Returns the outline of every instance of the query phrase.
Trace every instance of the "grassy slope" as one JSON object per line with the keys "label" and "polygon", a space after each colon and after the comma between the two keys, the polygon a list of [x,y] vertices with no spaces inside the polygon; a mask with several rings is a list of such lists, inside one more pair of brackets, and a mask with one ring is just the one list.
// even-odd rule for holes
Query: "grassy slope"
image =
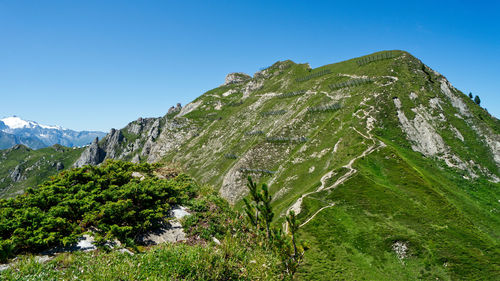
{"label": "grassy slope", "polygon": [[262,264],[270,264],[257,248],[251,255],[235,243],[229,244],[225,242],[223,246],[211,245],[207,246],[180,244],[165,244],[153,248],[143,253],[137,253],[133,256],[115,251],[107,253],[102,251],[94,252],[83,252],[59,255],[55,260],[41,265],[32,258],[24,259],[16,266],[16,270],[8,270],[0,276],[0,280],[149,280],[279,280],[275,268],[262,270]]}
{"label": "grassy slope", "polygon": [[[320,209],[334,203],[334,207],[325,209],[301,229],[301,236],[312,246],[306,256],[306,264],[301,268],[300,277],[306,280],[339,279],[373,280],[396,279],[493,279],[499,268],[498,236],[500,225],[498,212],[499,184],[493,184],[483,177],[473,180],[464,180],[467,172],[447,167],[442,160],[427,158],[412,150],[404,132],[400,128],[392,98],[397,97],[402,101],[404,114],[411,120],[415,115],[414,109],[424,106],[432,117],[438,119],[440,113],[444,113],[446,120],[432,125],[453,152],[461,158],[479,163],[493,174],[500,174],[490,152],[477,132],[470,128],[471,123],[499,134],[500,122],[457,91],[473,115],[466,120],[456,116],[457,111],[440,92],[437,73],[422,71],[422,63],[405,52],[393,51],[398,57],[357,66],[355,59],[310,70],[305,64],[295,64],[289,61],[277,63],[266,71],[267,78],[260,89],[243,99],[244,88],[238,85],[221,86],[206,93],[197,99],[202,104],[186,116],[198,133],[178,148],[167,153],[164,161],[179,163],[197,179],[220,189],[225,175],[241,167],[277,171],[274,175],[252,175],[260,180],[270,182],[277,216],[276,223],[281,224],[283,220],[280,216],[304,193],[314,191],[321,185],[320,180],[329,170],[336,172],[326,181],[328,186],[347,171],[342,166],[373,144],[353,129],[366,134],[366,119],[360,118],[366,110],[374,109],[370,114],[378,120],[372,133],[388,146],[356,161],[353,166],[358,171],[350,179],[333,190],[316,193],[304,199],[299,219],[302,223]],[[373,79],[373,83],[332,91],[327,85],[351,80],[347,75],[367,76]],[[279,144],[266,142],[265,137],[308,137],[305,143]],[[405,242],[409,247],[409,257],[401,262],[392,250],[392,244],[397,241]],[[341,110],[322,113],[307,113],[307,108],[330,104],[341,101]],[[294,80],[326,69],[331,70],[329,74],[298,83]],[[269,93],[285,93],[308,89],[307,94],[284,98],[273,97]],[[438,97],[441,101],[442,110],[430,109],[429,100]],[[464,141],[457,140],[450,127],[456,127],[464,137]],[[286,114],[266,116],[261,113],[286,109]],[[255,130],[263,130],[265,135],[246,135]],[[225,153],[241,156],[236,159],[227,159]],[[410,91],[419,94],[417,99],[409,98]],[[398,81],[390,83],[391,79],[383,76],[397,76]],[[228,90],[236,90],[232,95],[223,96]],[[246,175],[239,175],[242,187]]]}
{"label": "grassy slope", "polygon": [[[304,201],[301,218],[308,217],[326,203],[335,202],[335,207],[323,210],[309,223],[302,228],[302,237],[311,243],[311,248],[306,257],[307,263],[303,268],[302,276],[306,279],[321,279],[325,276],[343,279],[393,280],[442,279],[472,279],[493,278],[499,270],[500,252],[498,248],[498,235],[500,228],[500,219],[497,211],[493,208],[491,196],[498,198],[500,185],[482,181],[470,182],[451,177],[437,169],[423,169],[418,160],[413,159],[415,153],[406,151],[402,152],[391,147],[372,154],[356,163],[359,172],[349,181],[330,192],[319,193]],[[402,263],[390,249],[395,241],[407,242],[409,246],[409,257]]]}
{"label": "grassy slope", "polygon": [[[30,149],[24,146],[18,146],[15,148],[0,151],[0,178],[4,179],[0,184],[0,198],[10,197],[23,191],[28,187],[34,187],[44,181],[51,176],[58,173],[54,163],[61,162],[65,168],[69,168],[76,160],[80,155],[83,150],[78,148],[74,149],[57,145],[51,147],[35,150]],[[23,173],[26,177],[25,181],[13,182],[9,174],[14,170],[17,165],[21,165],[23,169]]]}
{"label": "grassy slope", "polygon": [[[365,120],[352,115],[374,106],[377,123],[372,133],[389,146],[354,163],[358,171],[352,178],[332,191],[314,194],[304,200],[299,218],[304,221],[321,208],[333,202],[337,205],[323,211],[301,230],[303,236],[311,245],[301,277],[305,279],[402,279],[428,279],[433,276],[443,279],[467,279],[488,276],[492,278],[499,269],[498,242],[499,219],[496,199],[500,197],[499,185],[482,178],[471,180],[462,179],[469,173],[447,167],[442,160],[424,157],[413,151],[399,125],[392,98],[397,97],[402,101],[404,114],[411,120],[416,114],[410,109],[424,106],[434,119],[444,112],[447,122],[433,124],[436,131],[456,155],[463,159],[473,160],[498,176],[499,172],[490,152],[476,131],[472,130],[468,122],[487,127],[495,133],[499,132],[499,122],[473,103],[461,93],[457,93],[468,106],[472,115],[467,121],[455,116],[458,112],[440,92],[439,76],[432,72],[424,73],[422,63],[406,53],[396,51],[400,58],[379,61],[360,66],[353,60],[325,66],[311,71],[304,65],[294,64],[282,71],[274,70],[261,88],[237,106],[227,106],[241,99],[242,93],[221,97],[230,89],[242,90],[233,85],[215,88],[199,98],[204,104],[186,116],[200,127],[201,134],[183,145],[183,154],[168,154],[165,160],[183,163],[188,171],[200,179],[219,187],[223,181],[223,175],[238,167],[259,168],[278,172],[273,175],[254,175],[262,181],[269,181],[275,196],[274,205],[280,215],[303,194],[315,190],[320,184],[319,179],[330,170],[338,172],[327,182],[332,182],[345,172],[341,167],[372,144],[353,130],[366,131]],[[352,79],[342,74],[372,77],[376,82],[332,92],[327,85]],[[308,137],[308,142],[293,144],[270,144],[265,141],[265,136]],[[309,107],[328,104],[340,100],[343,109],[333,112],[310,114],[304,111]],[[390,248],[396,240],[408,243],[410,257],[402,262]],[[305,89],[313,92],[288,98],[264,97],[269,93],[285,93]],[[332,73],[303,82],[295,82],[294,79],[329,68]],[[430,109],[429,99],[440,98],[442,110]],[[284,115],[264,116],[258,113],[287,109]],[[452,125],[463,134],[464,141],[458,140],[450,129]],[[244,133],[262,129],[266,135],[248,136]],[[227,153],[241,155],[240,159],[228,159],[222,156]],[[382,76],[397,76],[399,81],[392,83]],[[408,95],[412,91],[418,94],[418,99],[412,100]],[[214,106],[219,101],[224,105],[220,111]],[[211,113],[222,119],[207,120]],[[333,153],[332,148],[339,142],[338,151]],[[278,216],[276,224],[283,220]]]}

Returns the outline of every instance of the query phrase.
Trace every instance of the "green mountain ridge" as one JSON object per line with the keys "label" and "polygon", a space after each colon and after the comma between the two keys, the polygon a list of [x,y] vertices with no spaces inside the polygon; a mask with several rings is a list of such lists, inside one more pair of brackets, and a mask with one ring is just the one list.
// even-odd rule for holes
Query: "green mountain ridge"
{"label": "green mountain ridge", "polygon": [[23,145],[15,145],[14,147],[4,150],[0,150],[0,198],[12,197],[21,194],[29,187],[34,187],[46,180],[60,171],[71,167],[81,154],[84,148],[70,148],[57,145],[36,150],[31,149]]}
{"label": "green mountain ridge", "polygon": [[142,162],[162,162],[177,165],[201,182],[211,185],[238,209],[246,193],[245,180],[250,175],[259,181],[268,183],[273,196],[273,205],[277,213],[275,224],[282,224],[284,215],[292,209],[299,215],[301,237],[311,245],[297,277],[304,280],[359,279],[377,280],[456,279],[495,279],[500,269],[499,235],[500,231],[499,201],[500,197],[500,122],[451,85],[445,78],[408,53],[401,51],[386,51],[312,69],[306,64],[297,64],[291,61],[278,62],[252,76],[228,75],[225,84],[207,92],[181,109],[173,110],[163,117],[136,120],[120,130],[114,130],[99,142],[95,142],[82,153],[74,165],[98,164],[108,158]]}

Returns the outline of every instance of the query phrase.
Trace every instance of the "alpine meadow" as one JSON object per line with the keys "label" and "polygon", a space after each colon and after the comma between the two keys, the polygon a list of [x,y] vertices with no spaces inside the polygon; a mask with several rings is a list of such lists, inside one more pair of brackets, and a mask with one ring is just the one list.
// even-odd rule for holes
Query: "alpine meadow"
{"label": "alpine meadow", "polygon": [[[243,73],[228,73],[224,84],[203,94],[185,106],[172,107],[164,117],[138,119],[83,148],[67,148],[60,145],[34,150],[22,145],[0,151],[0,258],[6,263],[0,276],[4,280],[111,280],[371,280],[497,280],[500,272],[500,122],[470,97],[453,87],[445,77],[406,51],[389,50],[315,68],[289,60],[277,62],[251,76]],[[92,250],[77,250],[83,240],[91,243]]]}

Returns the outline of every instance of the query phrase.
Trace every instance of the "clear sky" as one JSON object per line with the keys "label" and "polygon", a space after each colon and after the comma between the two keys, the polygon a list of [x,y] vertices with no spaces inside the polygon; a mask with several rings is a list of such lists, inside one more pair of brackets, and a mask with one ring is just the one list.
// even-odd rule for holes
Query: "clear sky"
{"label": "clear sky", "polygon": [[106,1],[0,0],[0,118],[14,114],[26,119],[78,130],[106,130],[122,127],[139,117],[155,117],[164,115],[170,106],[180,102],[184,105],[205,92],[223,83],[226,74],[230,72],[245,72],[250,74],[279,60],[291,59],[296,62],[309,62],[313,68],[382,50],[399,49],[408,51],[445,76],[460,90],[480,95],[483,105],[495,116],[500,116],[500,1],[233,1]]}

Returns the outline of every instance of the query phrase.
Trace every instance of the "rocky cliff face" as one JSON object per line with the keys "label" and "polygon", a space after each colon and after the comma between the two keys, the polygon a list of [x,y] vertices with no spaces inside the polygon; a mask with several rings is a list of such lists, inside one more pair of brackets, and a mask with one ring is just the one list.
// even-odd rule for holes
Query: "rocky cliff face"
{"label": "rocky cliff face", "polygon": [[85,165],[96,165],[101,163],[104,159],[106,155],[106,152],[99,146],[98,142],[98,138],[95,138],[91,145],[87,147],[81,155],[79,159],[75,162],[74,166],[77,167],[81,167]]}
{"label": "rocky cliff face", "polygon": [[226,76],[223,86],[225,86],[233,84],[238,84],[243,83],[251,79],[252,77],[244,73],[238,72],[236,73],[231,73]]}
{"label": "rocky cliff face", "polygon": [[110,133],[99,142],[95,141],[92,145],[87,148],[75,164],[75,167],[80,167],[86,165],[97,165],[107,159],[120,159],[135,162],[145,161],[150,163],[158,161],[164,156],[166,152],[172,151],[186,140],[196,129],[187,119],[175,116],[181,112],[181,106],[179,105],[176,111],[168,113],[165,117],[157,118],[141,118],[129,124],[124,128],[119,130],[112,129]]}

